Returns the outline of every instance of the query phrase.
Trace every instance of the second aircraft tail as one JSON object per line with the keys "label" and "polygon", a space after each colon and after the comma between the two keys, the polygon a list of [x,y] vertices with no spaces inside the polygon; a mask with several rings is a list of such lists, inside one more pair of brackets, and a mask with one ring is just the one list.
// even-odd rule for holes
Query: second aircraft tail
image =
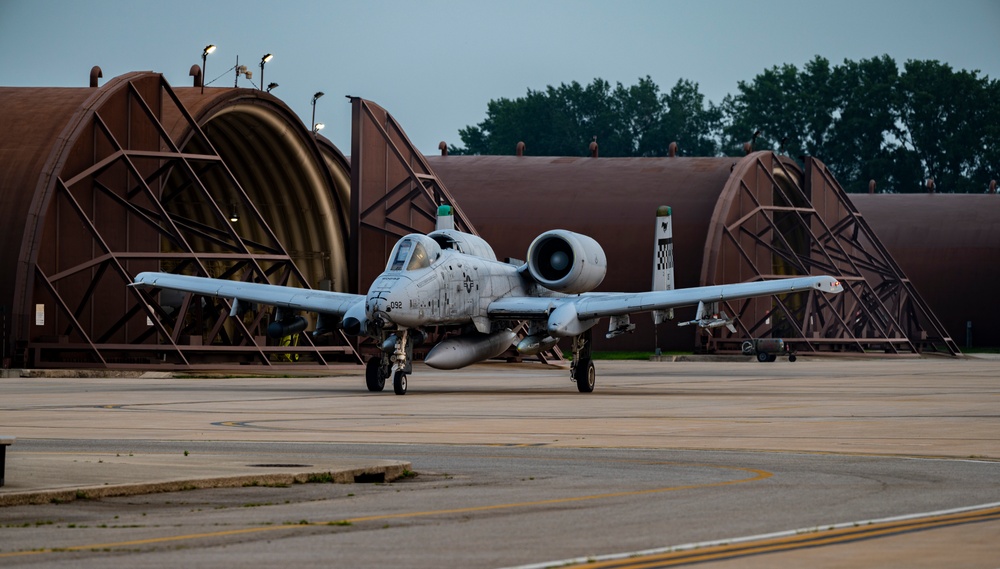
{"label": "second aircraft tail", "polygon": [[[672,209],[668,206],[661,206],[657,208],[654,249],[652,291],[674,290],[674,264],[672,230]],[[675,319],[673,309],[659,310],[652,312],[654,324],[659,326],[663,321]]]}

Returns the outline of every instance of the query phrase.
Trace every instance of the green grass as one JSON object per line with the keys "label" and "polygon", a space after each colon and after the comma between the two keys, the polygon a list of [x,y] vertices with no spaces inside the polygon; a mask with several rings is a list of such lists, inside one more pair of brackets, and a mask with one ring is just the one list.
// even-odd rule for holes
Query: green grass
{"label": "green grass", "polygon": [[[592,353],[592,359],[597,360],[648,360],[655,353],[650,351],[596,351]],[[693,352],[675,351],[665,351],[660,354],[664,356],[687,355],[691,355]]]}
{"label": "green grass", "polygon": [[331,473],[327,472],[321,473],[313,473],[309,474],[307,478],[306,483],[316,483],[320,484],[327,483],[334,483],[335,481],[334,477]]}

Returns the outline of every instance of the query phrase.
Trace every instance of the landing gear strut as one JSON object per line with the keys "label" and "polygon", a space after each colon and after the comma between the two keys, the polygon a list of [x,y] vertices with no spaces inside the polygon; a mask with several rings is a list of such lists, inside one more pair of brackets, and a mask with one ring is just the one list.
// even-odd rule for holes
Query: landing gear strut
{"label": "landing gear strut", "polygon": [[573,361],[571,365],[571,380],[577,383],[578,392],[589,393],[593,391],[596,383],[596,370],[593,363],[591,355],[592,351],[592,329],[585,332],[573,338]]}
{"label": "landing gear strut", "polygon": [[407,382],[406,377],[412,370],[412,347],[409,341],[408,330],[403,330],[400,334],[395,346],[393,354],[390,358],[391,363],[392,361],[391,371],[393,378],[393,387],[395,395],[405,395],[407,391]]}

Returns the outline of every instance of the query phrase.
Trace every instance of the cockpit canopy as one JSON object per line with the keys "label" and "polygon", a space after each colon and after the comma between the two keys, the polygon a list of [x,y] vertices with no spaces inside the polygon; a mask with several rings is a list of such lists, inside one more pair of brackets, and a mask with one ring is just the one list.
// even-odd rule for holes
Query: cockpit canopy
{"label": "cockpit canopy", "polygon": [[430,233],[428,236],[440,245],[441,249],[451,249],[459,252],[493,261],[497,261],[494,251],[485,240],[478,236],[450,229],[441,229]]}
{"label": "cockpit canopy", "polygon": [[441,254],[441,248],[435,241],[424,235],[412,234],[404,237],[398,242],[391,253],[385,271],[412,271],[430,267],[433,261],[437,260]]}

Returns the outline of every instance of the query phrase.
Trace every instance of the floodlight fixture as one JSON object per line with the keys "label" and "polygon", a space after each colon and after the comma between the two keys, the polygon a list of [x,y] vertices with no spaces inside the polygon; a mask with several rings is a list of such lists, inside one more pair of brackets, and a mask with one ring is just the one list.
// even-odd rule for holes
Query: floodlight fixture
{"label": "floodlight fixture", "polygon": [[[260,77],[260,81],[261,89],[265,88],[264,87],[264,69],[265,63],[269,62],[273,58],[273,54],[267,53],[261,58],[260,65],[261,74]],[[270,88],[267,90],[270,91]]]}
{"label": "floodlight fixture", "polygon": [[267,85],[266,92],[270,92],[275,88],[279,87],[279,84],[275,82],[272,82]]}
{"label": "floodlight fixture", "polygon": [[203,49],[202,60],[203,60],[202,69],[201,94],[204,94],[205,80],[207,76],[207,56],[212,53],[216,50],[217,46],[213,44],[209,44]]}
{"label": "floodlight fixture", "polygon": [[316,123],[315,118],[316,103],[318,99],[325,95],[322,91],[317,91],[314,95],[311,102],[312,106],[312,115],[311,124],[313,124],[313,129],[312,131],[314,135],[320,130],[316,127],[322,128],[322,123]]}

